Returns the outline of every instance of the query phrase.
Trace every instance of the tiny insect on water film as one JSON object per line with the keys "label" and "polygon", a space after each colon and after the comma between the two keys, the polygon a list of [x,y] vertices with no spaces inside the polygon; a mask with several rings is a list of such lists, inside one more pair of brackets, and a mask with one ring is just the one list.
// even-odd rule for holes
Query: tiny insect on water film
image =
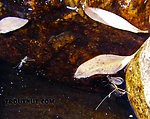
{"label": "tiny insect on water film", "polygon": [[32,59],[26,56],[25,56],[15,68],[17,67],[18,69],[22,69],[20,68],[24,65],[23,64],[27,63],[27,61],[35,61],[35,59]]}

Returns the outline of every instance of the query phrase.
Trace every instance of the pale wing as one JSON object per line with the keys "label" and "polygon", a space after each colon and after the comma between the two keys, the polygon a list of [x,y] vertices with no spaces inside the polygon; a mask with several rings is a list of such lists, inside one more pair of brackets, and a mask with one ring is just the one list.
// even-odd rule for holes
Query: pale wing
{"label": "pale wing", "polygon": [[148,33],[148,31],[144,31],[137,28],[121,17],[115,14],[105,10],[98,8],[86,7],[84,10],[87,15],[92,19],[99,22],[104,24],[107,25],[111,26],[115,28],[117,28],[123,30],[130,31],[136,33]]}
{"label": "pale wing", "polygon": [[114,74],[118,72],[120,70],[125,67],[132,58],[132,56],[123,56],[108,54],[103,54],[105,55],[100,55],[93,58],[85,62],[78,67],[75,73],[74,77],[77,78],[84,78],[89,77],[96,74]]}
{"label": "pale wing", "polygon": [[110,82],[116,84],[117,85],[121,85],[124,81],[124,79],[120,77],[110,77],[109,80]]}
{"label": "pale wing", "polygon": [[11,31],[13,31],[20,28],[21,27],[23,27],[28,21],[28,19],[24,19],[15,17],[6,17],[2,19],[1,18],[0,25],[0,33],[7,33]]}

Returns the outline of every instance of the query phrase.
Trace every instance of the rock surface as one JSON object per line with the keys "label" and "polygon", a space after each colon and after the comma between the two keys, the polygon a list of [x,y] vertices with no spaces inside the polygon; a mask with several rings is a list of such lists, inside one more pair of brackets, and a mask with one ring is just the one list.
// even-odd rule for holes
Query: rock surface
{"label": "rock surface", "polygon": [[127,91],[132,95],[128,95],[130,101],[137,115],[140,119],[149,119],[150,117],[150,92],[149,94],[150,86],[150,74],[149,76],[150,68],[150,62],[149,58],[150,46],[150,36],[141,47],[138,52],[134,59],[130,62],[128,69],[127,67],[126,78],[126,85]]}
{"label": "rock surface", "polygon": [[[26,26],[16,31],[9,33],[5,35],[0,35],[0,53],[1,51],[0,58],[10,63],[15,66],[26,56],[36,60],[33,62],[28,62],[21,68],[27,67],[34,68],[40,75],[44,75],[46,77],[50,80],[56,80],[69,83],[76,82],[73,77],[74,72],[75,72],[77,67],[85,61],[94,57],[101,54],[106,54],[129,55],[136,51],[143,42],[148,36],[145,34],[135,34],[128,32],[120,30],[98,23],[88,18],[83,14],[79,14],[72,10],[67,9],[65,5],[69,5],[73,4],[76,5],[81,6],[81,2],[73,1],[69,3],[65,1],[64,2],[56,1],[51,2],[46,1],[40,2],[30,1],[26,2],[20,1],[16,3],[8,0],[7,5],[6,2],[1,5],[1,14],[2,14],[1,18],[5,16],[14,16],[28,18],[29,22]],[[142,12],[139,10],[137,11],[139,15],[137,19],[136,13],[126,17],[127,13],[122,14],[125,8],[121,7],[122,2],[117,3],[113,1],[109,1],[109,8],[108,5],[103,5],[108,2],[106,1],[103,2],[99,2],[100,7],[115,13],[125,18],[134,25],[141,29],[145,30],[147,26],[148,22],[147,10],[149,2],[145,4],[145,8]],[[97,5],[97,2],[91,2],[87,3],[92,6]],[[136,0],[134,4],[137,2]],[[128,7],[125,9],[129,9]]]}

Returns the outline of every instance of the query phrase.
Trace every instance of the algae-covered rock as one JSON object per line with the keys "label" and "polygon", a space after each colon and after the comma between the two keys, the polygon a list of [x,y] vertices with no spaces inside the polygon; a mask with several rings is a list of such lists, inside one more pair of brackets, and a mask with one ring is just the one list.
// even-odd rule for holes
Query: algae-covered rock
{"label": "algae-covered rock", "polygon": [[126,76],[126,85],[127,91],[132,95],[128,95],[129,100],[131,103],[136,113],[138,118],[143,119],[150,119],[150,84],[150,53],[149,55],[150,49],[150,36],[141,47],[138,52],[134,59],[131,61],[127,69]]}

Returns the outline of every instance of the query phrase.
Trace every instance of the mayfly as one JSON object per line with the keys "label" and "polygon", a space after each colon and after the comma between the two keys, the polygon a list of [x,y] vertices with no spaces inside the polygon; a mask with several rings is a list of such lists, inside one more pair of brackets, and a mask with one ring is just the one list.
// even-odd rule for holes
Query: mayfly
{"label": "mayfly", "polygon": [[24,64],[28,61],[35,61],[35,59],[32,59],[26,56],[21,60],[21,62],[15,67],[18,67],[18,69],[22,69],[21,68],[23,65]]}

